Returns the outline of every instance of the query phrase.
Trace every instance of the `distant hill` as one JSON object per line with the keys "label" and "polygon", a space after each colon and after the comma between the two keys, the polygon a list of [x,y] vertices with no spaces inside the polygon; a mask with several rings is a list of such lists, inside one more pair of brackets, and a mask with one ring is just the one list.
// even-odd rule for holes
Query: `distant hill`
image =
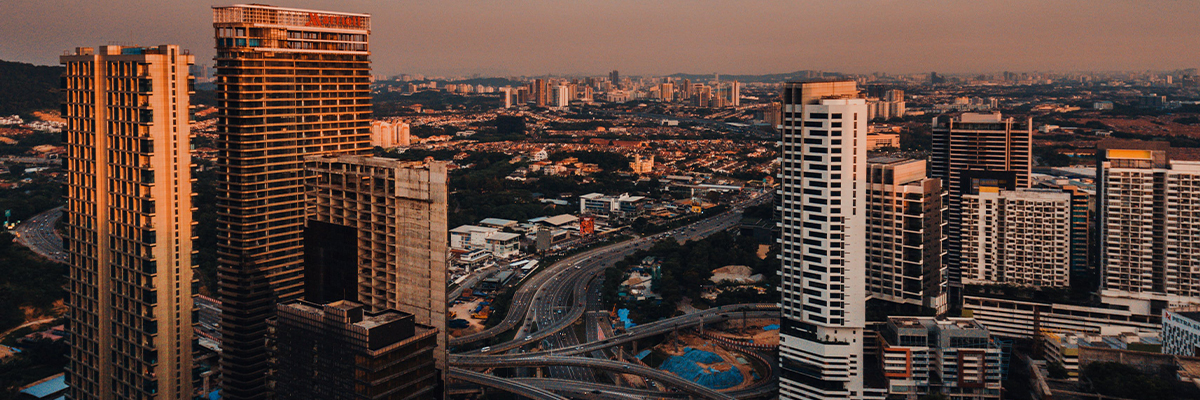
{"label": "distant hill", "polygon": [[24,63],[4,61],[0,61],[0,115],[5,116],[15,114],[28,114],[34,111],[45,110],[57,110],[61,101],[58,88],[60,76],[64,68],[60,66],[40,66]]}
{"label": "distant hill", "polygon": [[[721,81],[757,82],[768,83],[775,83],[808,79],[827,78],[837,78],[843,76],[838,73],[805,70],[787,73],[770,74],[760,75],[732,75],[722,74],[718,76]],[[682,79],[688,79],[694,82],[702,82],[712,80],[715,74],[691,74],[677,73],[668,76],[675,78]]]}

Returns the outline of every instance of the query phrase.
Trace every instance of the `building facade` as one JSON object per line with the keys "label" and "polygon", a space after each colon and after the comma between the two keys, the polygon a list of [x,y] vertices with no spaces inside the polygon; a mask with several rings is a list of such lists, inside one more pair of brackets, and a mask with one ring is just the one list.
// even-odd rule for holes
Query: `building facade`
{"label": "building facade", "polygon": [[354,155],[370,152],[371,95],[370,90],[370,15],[307,10],[259,5],[214,7],[217,79],[218,189],[218,293],[222,302],[222,396],[229,400],[266,398],[267,390],[266,320],[275,314],[275,304],[302,298],[304,289],[303,262],[303,231],[305,224],[305,156],[323,154]]}
{"label": "building facade", "polygon": [[883,331],[879,335],[882,369],[888,383],[888,398],[901,399],[916,399],[928,394],[942,393],[951,399],[1000,399],[1003,373],[1003,350],[999,343],[993,339],[987,329],[970,318],[950,318],[942,320],[926,317],[890,317]]}
{"label": "building facade", "polygon": [[947,222],[947,267],[950,290],[951,309],[957,309],[960,304],[962,275],[960,258],[961,246],[961,227],[962,195],[976,193],[978,186],[992,186],[1008,190],[1030,187],[1030,174],[1032,163],[1032,119],[1018,121],[1011,117],[1003,119],[1000,113],[987,114],[965,113],[959,116],[944,120],[934,118],[932,125],[931,177],[942,179],[949,193],[949,202]]}
{"label": "building facade", "polygon": [[371,145],[384,148],[403,147],[411,146],[411,129],[409,124],[398,121],[391,121],[377,120],[371,122]]}
{"label": "building facade", "polygon": [[195,58],[171,44],[155,47],[104,46],[97,48],[77,48],[73,54],[59,58],[64,65],[62,114],[68,125],[63,133],[67,167],[64,247],[68,255],[67,330],[70,334],[66,382],[69,386],[68,399],[193,399],[193,344],[195,340],[193,308],[196,280],[192,266],[193,234],[190,141],[190,96],[193,91],[189,69]]}
{"label": "building facade", "polygon": [[[370,311],[397,310],[412,315],[417,323],[437,327],[445,326],[447,310],[446,292],[449,249],[447,245],[447,164],[439,161],[408,162],[376,157],[350,156],[311,156],[306,158],[312,178],[308,186],[308,221],[344,227],[351,232],[356,250],[349,259],[338,259],[332,267],[350,270],[354,286],[348,291],[357,295],[346,299],[363,304]],[[439,370],[445,370],[446,337],[444,332],[437,335],[439,350],[435,352]],[[306,250],[336,241],[314,240],[306,237]],[[356,265],[346,265],[352,259],[357,259]]]}
{"label": "building facade", "polygon": [[282,399],[358,400],[373,399],[426,399],[441,398],[435,359],[437,329],[416,322],[411,314],[390,310],[370,312],[363,305],[347,301],[340,301],[322,305],[303,301],[296,301],[278,305],[277,316],[271,322],[272,327],[271,344],[275,368],[273,379],[276,397]]}
{"label": "building facade", "polygon": [[945,195],[939,179],[927,178],[926,160],[891,158],[883,157],[868,159],[867,188],[867,288],[872,298],[897,303],[917,305],[937,310],[938,314],[946,312],[946,283],[943,259]]}
{"label": "building facade", "polygon": [[1167,354],[1195,357],[1200,354],[1196,349],[1200,349],[1200,307],[1194,306],[1164,310],[1162,320],[1162,353]]}
{"label": "building facade", "polygon": [[1066,287],[1070,285],[1071,232],[1072,203],[1070,194],[1055,189],[1021,189],[1013,191],[981,186],[976,194],[965,194],[962,201],[961,261],[964,284],[1004,284],[1040,287]]}
{"label": "building facade", "polygon": [[853,81],[788,82],[782,93],[783,115],[781,185],[777,204],[782,215],[781,225],[781,358],[780,399],[856,399],[882,397],[882,389],[864,387],[863,332],[865,324],[866,272],[865,241],[867,215],[862,210],[866,203],[867,153],[865,139],[867,128],[865,103]]}

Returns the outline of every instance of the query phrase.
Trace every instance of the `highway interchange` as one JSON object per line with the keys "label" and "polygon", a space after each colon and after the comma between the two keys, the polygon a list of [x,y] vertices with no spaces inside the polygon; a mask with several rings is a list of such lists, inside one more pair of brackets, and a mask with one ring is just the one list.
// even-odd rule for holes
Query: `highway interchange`
{"label": "highway interchange", "polygon": [[[722,393],[695,384],[668,373],[624,359],[610,360],[611,347],[671,332],[679,328],[721,321],[736,317],[759,318],[777,318],[779,314],[776,304],[735,305],[700,311],[635,327],[620,335],[612,334],[607,313],[599,307],[600,279],[605,269],[638,250],[649,248],[655,241],[670,238],[683,242],[700,238],[734,227],[740,221],[742,209],[748,205],[762,203],[768,196],[758,196],[716,216],[661,234],[637,238],[587,251],[566,258],[525,279],[515,295],[505,319],[495,327],[478,333],[450,340],[452,371],[481,370],[514,367],[519,375],[528,375],[527,367],[545,367],[549,378],[496,378],[481,382],[477,378],[470,382],[517,393],[531,385],[556,392],[575,394],[583,392],[606,398],[642,398],[636,389],[599,383],[596,373],[635,375],[661,383],[681,392],[659,392],[665,397],[684,395],[715,399],[746,398],[774,392],[776,375],[772,374],[765,382],[737,391]],[[505,334],[514,329],[515,333],[511,340],[482,347],[470,344]],[[587,335],[580,340],[573,325],[586,314],[583,328]]]}
{"label": "highway interchange", "polygon": [[41,213],[18,225],[15,229],[18,235],[17,242],[31,249],[36,253],[53,261],[64,263],[68,261],[67,255],[64,249],[62,239],[55,230],[55,225],[62,215],[63,208],[60,206]]}

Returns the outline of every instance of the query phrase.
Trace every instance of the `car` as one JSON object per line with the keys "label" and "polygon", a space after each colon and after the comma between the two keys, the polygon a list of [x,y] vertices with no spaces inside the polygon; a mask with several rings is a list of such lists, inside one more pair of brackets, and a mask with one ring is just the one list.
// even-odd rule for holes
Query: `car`
{"label": "car", "polygon": [[624,368],[622,369],[629,369],[632,367],[628,365],[626,365],[622,367]]}
{"label": "car", "polygon": [[525,341],[527,341],[532,340],[533,336],[531,335],[529,335],[525,337]]}
{"label": "car", "polygon": [[488,353],[491,349],[490,345],[481,349],[481,353]]}

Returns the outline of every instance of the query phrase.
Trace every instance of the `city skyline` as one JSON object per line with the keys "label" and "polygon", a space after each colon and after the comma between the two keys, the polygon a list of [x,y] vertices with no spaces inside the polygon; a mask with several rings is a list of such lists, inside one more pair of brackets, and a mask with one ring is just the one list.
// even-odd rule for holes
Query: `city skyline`
{"label": "city skyline", "polygon": [[[275,6],[319,9],[333,7],[372,14],[377,23],[372,32],[383,44],[372,55],[377,74],[405,73],[497,76],[600,75],[617,68],[624,75],[659,75],[676,73],[767,74],[809,69],[850,73],[890,73],[949,72],[1170,70],[1200,66],[1200,61],[1188,49],[1200,46],[1200,35],[1188,27],[1200,25],[1200,3],[1161,3],[1154,7],[1122,2],[1022,2],[954,4],[881,1],[867,8],[846,4],[766,1],[749,3],[617,2],[555,3],[541,0],[498,4],[341,2],[285,1]],[[68,1],[33,2],[18,1],[10,5],[10,13],[23,16],[0,28],[0,34],[11,39],[0,44],[0,59],[52,65],[58,55],[80,43],[176,43],[195,54],[199,64],[212,64],[212,37],[205,33],[213,4],[181,2],[141,5],[125,0],[104,4],[72,4]],[[837,40],[795,51],[778,51],[837,27],[842,33]],[[124,10],[136,8],[147,14],[173,15],[178,18],[130,20]]]}

